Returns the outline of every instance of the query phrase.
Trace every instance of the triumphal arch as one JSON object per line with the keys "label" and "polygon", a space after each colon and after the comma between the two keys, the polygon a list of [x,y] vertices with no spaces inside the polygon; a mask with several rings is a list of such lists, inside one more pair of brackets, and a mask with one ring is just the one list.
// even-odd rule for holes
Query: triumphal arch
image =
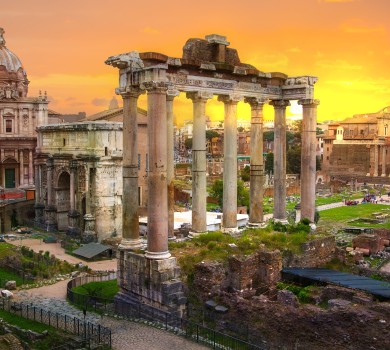
{"label": "triumphal arch", "polygon": [[[177,58],[154,52],[131,52],[109,57],[105,63],[119,69],[119,86],[115,91],[122,96],[124,108],[123,201],[123,236],[119,259],[120,286],[123,292],[140,301],[147,302],[149,298],[153,304],[172,309],[175,302],[180,309],[179,287],[173,284],[177,275],[176,261],[168,251],[168,240],[173,234],[173,99],[183,91],[193,103],[192,223],[193,236],[206,231],[206,146],[205,133],[206,123],[205,112],[207,101],[216,95],[224,106],[224,111],[223,230],[228,233],[237,231],[237,103],[242,100],[251,106],[250,223],[253,227],[263,222],[263,184],[264,180],[263,153],[263,107],[265,103],[271,104],[275,110],[274,187],[274,220],[286,221],[286,108],[291,100],[297,100],[303,107],[301,190],[301,216],[314,220],[315,205],[316,143],[316,109],[319,101],[314,98],[314,88],[317,78],[313,76],[290,77],[280,72],[265,73],[250,65],[241,62],[236,50],[228,47],[230,44],[224,36],[213,34],[201,39],[188,39],[184,46],[182,58]],[[148,229],[146,254],[142,257],[132,252],[141,246],[139,235],[137,207],[138,167],[137,132],[137,100],[141,93],[147,93],[149,160],[148,187]],[[176,292],[176,299],[165,295],[168,289]],[[148,288],[140,282],[146,273]]]}

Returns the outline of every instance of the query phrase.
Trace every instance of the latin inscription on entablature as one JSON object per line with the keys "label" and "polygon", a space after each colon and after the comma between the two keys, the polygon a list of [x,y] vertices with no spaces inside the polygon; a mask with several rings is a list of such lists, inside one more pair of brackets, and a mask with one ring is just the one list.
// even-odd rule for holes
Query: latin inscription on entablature
{"label": "latin inscription on entablature", "polygon": [[168,80],[176,85],[181,85],[194,87],[205,88],[222,89],[233,90],[237,84],[233,81],[223,81],[215,79],[211,79],[188,76],[180,75],[167,74]]}

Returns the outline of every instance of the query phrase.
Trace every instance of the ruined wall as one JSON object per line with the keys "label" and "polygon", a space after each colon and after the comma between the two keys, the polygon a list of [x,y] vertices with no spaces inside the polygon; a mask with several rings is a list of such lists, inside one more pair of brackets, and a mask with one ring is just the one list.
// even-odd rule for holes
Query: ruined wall
{"label": "ruined wall", "polygon": [[332,150],[330,157],[329,167],[329,171],[330,175],[335,174],[345,173],[359,175],[365,175],[370,172],[370,150],[369,145],[365,144],[334,144]]}
{"label": "ruined wall", "polygon": [[299,255],[286,254],[283,258],[283,267],[320,267],[327,263],[335,257],[336,249],[336,242],[334,236],[318,238],[309,242],[304,243],[302,246],[303,253]]}

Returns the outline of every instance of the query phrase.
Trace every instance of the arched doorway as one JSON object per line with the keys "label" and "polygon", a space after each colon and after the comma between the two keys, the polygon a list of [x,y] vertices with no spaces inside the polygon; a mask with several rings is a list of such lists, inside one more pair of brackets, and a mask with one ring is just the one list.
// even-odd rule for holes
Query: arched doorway
{"label": "arched doorway", "polygon": [[57,218],[58,230],[68,230],[68,213],[70,209],[70,176],[68,172],[62,172],[58,179],[58,183],[56,189],[56,202],[55,204],[57,208]]}

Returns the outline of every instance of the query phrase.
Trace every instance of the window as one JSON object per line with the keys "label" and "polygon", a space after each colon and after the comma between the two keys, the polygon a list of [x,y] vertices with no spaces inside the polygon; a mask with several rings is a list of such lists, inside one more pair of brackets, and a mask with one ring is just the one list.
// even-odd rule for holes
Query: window
{"label": "window", "polygon": [[5,120],[6,132],[7,133],[12,133],[12,120]]}
{"label": "window", "polygon": [[138,170],[140,170],[141,166],[141,154],[138,154]]}
{"label": "window", "polygon": [[149,163],[148,154],[146,154],[146,171],[150,170],[149,169]]}

